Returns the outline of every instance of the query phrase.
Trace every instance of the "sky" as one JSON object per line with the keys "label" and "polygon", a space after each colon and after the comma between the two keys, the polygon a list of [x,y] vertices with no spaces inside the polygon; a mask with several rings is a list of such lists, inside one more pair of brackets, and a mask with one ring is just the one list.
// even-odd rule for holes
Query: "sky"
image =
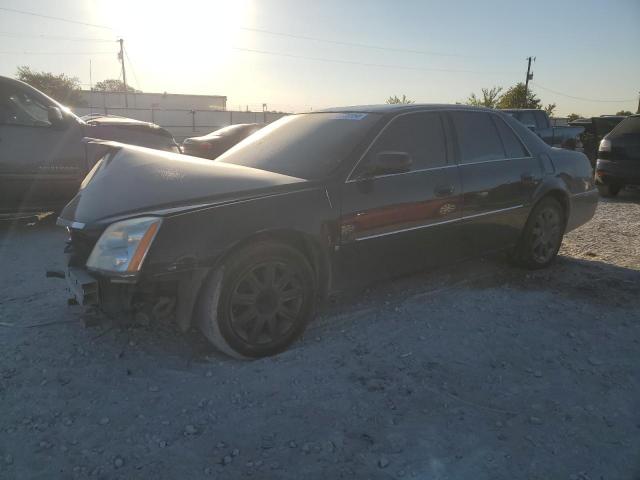
{"label": "sky", "polygon": [[[525,79],[528,56],[534,56],[532,88],[545,104],[557,103],[556,116],[578,113],[585,116],[614,113],[622,109],[636,112],[640,87],[640,0],[593,1],[589,0],[468,1],[388,0],[185,0],[168,2],[157,0],[0,0],[0,75],[14,76],[18,65],[78,77],[84,88],[106,78],[120,77],[116,38],[124,38],[128,84],[147,92],[226,95],[229,109],[261,109],[264,102],[269,110],[304,111],[332,106],[383,103],[391,95],[404,95],[419,103],[463,103],[470,93],[494,86],[508,87]],[[12,9],[68,19],[76,23],[16,13]]]}

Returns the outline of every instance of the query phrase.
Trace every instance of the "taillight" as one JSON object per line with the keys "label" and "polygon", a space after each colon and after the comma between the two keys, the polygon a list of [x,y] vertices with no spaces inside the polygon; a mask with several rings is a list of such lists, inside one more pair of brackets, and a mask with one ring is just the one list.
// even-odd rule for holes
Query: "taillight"
{"label": "taillight", "polygon": [[611,152],[611,141],[607,139],[604,139],[600,142],[599,147],[599,152]]}
{"label": "taillight", "polygon": [[200,144],[200,148],[203,150],[208,150],[212,148],[211,144],[204,142]]}

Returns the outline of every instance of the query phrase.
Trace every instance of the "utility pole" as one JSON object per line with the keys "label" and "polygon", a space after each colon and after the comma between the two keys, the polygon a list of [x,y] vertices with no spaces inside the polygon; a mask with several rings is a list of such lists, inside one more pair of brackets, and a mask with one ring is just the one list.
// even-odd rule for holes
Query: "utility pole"
{"label": "utility pole", "polygon": [[125,108],[128,108],[127,86],[126,79],[126,74],[124,56],[124,52],[123,43],[124,41],[121,37],[118,41],[120,46],[120,50],[118,56],[121,62],[122,73],[124,89]]}
{"label": "utility pole", "polygon": [[528,86],[529,80],[533,79],[533,73],[530,73],[532,60],[535,61],[535,57],[528,56],[530,57],[527,58],[528,62],[527,72],[526,76],[525,87],[523,103],[523,108],[527,108],[527,104]]}
{"label": "utility pole", "polygon": [[640,93],[639,91],[639,96],[638,105],[637,112],[635,113],[640,114]]}

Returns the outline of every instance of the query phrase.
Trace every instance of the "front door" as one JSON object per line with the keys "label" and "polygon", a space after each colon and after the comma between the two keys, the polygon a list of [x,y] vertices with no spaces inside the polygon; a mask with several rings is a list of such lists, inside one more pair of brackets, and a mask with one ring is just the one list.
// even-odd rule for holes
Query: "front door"
{"label": "front door", "polygon": [[532,157],[509,125],[497,115],[488,112],[470,111],[455,111],[450,113],[457,141],[459,166],[464,198],[462,227],[464,231],[465,243],[469,248],[469,252],[475,255],[494,250],[501,249],[516,243],[524,224],[524,212],[529,204],[536,188],[541,181],[542,173],[538,159]]}
{"label": "front door", "polygon": [[4,212],[64,205],[73,195],[82,179],[85,163],[85,148],[81,140],[83,135],[82,126],[72,118],[59,126],[53,126],[48,117],[48,105],[45,97],[41,97],[18,84],[2,83],[0,87],[0,209]]}
{"label": "front door", "polygon": [[[447,137],[442,114],[435,112],[401,114],[390,122],[376,139],[342,188],[342,206],[340,222],[340,278],[365,282],[375,277],[392,275],[418,269],[445,260],[448,252],[454,253],[456,241],[447,238],[451,233],[450,226],[461,217],[461,185],[457,167],[453,162],[451,144]],[[403,152],[410,156],[412,163],[408,172],[372,176],[367,173],[367,165],[381,152]]]}

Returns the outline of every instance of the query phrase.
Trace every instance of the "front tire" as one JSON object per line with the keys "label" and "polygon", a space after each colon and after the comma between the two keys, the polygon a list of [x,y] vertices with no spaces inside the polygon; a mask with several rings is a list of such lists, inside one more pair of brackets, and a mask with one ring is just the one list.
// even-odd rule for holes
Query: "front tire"
{"label": "front tire", "polygon": [[286,349],[303,333],[315,310],[317,299],[317,292],[314,272],[306,258],[296,250],[283,244],[260,242],[241,249],[225,261],[221,268],[213,272],[203,287],[200,295],[197,321],[204,335],[221,351],[235,358],[256,358],[274,355]]}
{"label": "front tire", "polygon": [[607,198],[611,198],[617,196],[621,189],[621,186],[617,185],[597,185],[597,186],[600,196]]}
{"label": "front tire", "polygon": [[514,253],[514,259],[518,265],[531,269],[538,269],[546,267],[554,261],[561,245],[566,224],[566,217],[564,209],[558,201],[550,196],[541,200],[533,209],[528,219],[517,247]]}

